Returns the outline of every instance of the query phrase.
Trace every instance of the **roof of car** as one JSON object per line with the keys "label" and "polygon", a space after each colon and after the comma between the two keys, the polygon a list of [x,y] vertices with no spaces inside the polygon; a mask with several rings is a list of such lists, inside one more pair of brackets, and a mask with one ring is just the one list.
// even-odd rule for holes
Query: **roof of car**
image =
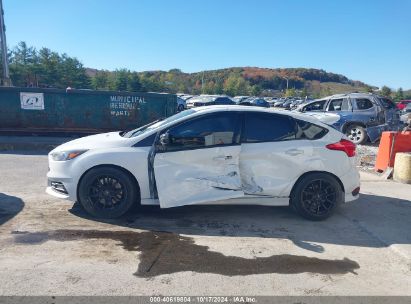
{"label": "roof of car", "polygon": [[316,100],[332,99],[331,98],[345,97],[347,96],[350,97],[371,97],[369,96],[381,97],[377,94],[371,93],[357,92],[354,92],[350,93],[336,94],[325,97]]}
{"label": "roof of car", "polygon": [[310,116],[301,113],[281,110],[277,110],[270,108],[266,108],[255,106],[230,105],[214,105],[210,106],[207,106],[192,108],[197,113],[210,113],[224,111],[231,111],[254,112],[258,112],[273,113],[277,114],[290,116],[296,118],[314,122]]}

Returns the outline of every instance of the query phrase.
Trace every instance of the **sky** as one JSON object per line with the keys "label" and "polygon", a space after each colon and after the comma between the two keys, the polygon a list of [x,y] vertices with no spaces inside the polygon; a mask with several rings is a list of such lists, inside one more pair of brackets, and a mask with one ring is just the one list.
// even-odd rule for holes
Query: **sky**
{"label": "sky", "polygon": [[111,70],[122,68],[138,71],[180,69],[185,72],[193,72],[230,67],[253,66],[268,68],[287,68],[294,67],[319,68],[376,86],[387,85],[394,89],[398,88],[411,89],[411,0],[201,0],[3,0],[8,47],[12,48],[21,40],[36,48],[47,47],[55,51],[77,57],[86,67]]}

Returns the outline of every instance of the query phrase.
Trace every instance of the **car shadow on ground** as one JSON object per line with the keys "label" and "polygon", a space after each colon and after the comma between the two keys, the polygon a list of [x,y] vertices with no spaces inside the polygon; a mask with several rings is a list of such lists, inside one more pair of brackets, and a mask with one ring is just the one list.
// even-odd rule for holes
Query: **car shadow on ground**
{"label": "car shadow on ground", "polygon": [[35,232],[13,231],[16,243],[31,245],[40,244],[51,240],[60,242],[93,239],[112,239],[125,250],[139,253],[135,276],[148,278],[185,271],[191,271],[199,273],[211,273],[229,276],[272,273],[293,274],[306,272],[324,274],[340,274],[355,273],[361,266],[350,254],[349,250],[342,251],[341,256],[333,260],[321,255],[315,256],[288,253],[259,256],[258,252],[259,244],[254,247],[257,251],[251,259],[214,251],[207,246],[196,243],[194,236],[239,237],[271,239],[288,239],[301,248],[318,253],[324,252],[327,244],[380,248],[396,244],[411,244],[411,236],[405,232],[410,230],[411,205],[410,201],[370,195],[363,195],[359,201],[347,204],[341,207],[334,216],[323,222],[312,222],[301,218],[286,207],[234,206],[190,206],[163,210],[156,207],[146,207],[115,220],[98,220],[91,217],[76,203],[69,212],[79,217],[112,225],[112,228],[97,229],[70,229]]}
{"label": "car shadow on ground", "polygon": [[304,249],[316,252],[322,252],[325,248],[320,244],[330,244],[367,247],[387,247],[393,244],[411,244],[411,234],[403,232],[411,230],[411,201],[389,197],[361,194],[360,200],[341,205],[334,215],[324,221],[314,222],[302,218],[287,207],[245,206],[189,206],[166,209],[161,209],[155,206],[145,206],[119,219],[111,220],[103,220],[90,217],[77,202],[70,211],[77,216],[114,225],[142,230],[173,233],[183,235],[194,235],[240,237],[278,238],[291,240],[294,244]]}
{"label": "car shadow on ground", "polygon": [[0,225],[2,225],[11,219],[19,213],[19,212],[23,210],[24,206],[24,202],[19,198],[14,196],[10,196],[0,192]]}

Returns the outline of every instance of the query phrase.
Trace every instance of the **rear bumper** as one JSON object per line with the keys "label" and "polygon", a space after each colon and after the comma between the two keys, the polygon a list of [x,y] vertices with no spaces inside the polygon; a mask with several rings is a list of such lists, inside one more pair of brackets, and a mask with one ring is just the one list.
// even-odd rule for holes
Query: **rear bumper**
{"label": "rear bumper", "polygon": [[360,194],[354,195],[351,193],[345,193],[345,201],[344,201],[345,203],[357,200],[359,198]]}
{"label": "rear bumper", "polygon": [[353,201],[359,198],[358,188],[360,187],[360,175],[358,171],[354,166],[348,173],[340,177],[341,182],[343,183],[345,195],[345,202],[348,202]]}

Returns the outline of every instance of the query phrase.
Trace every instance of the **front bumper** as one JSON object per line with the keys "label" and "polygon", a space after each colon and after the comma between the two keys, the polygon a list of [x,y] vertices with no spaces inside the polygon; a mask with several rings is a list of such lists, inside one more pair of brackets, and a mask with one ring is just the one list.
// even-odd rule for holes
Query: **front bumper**
{"label": "front bumper", "polygon": [[[76,185],[73,180],[73,178],[53,176],[50,171],[47,175],[48,179],[48,184],[46,189],[46,193],[61,199],[65,199],[73,201],[77,201],[76,192]],[[57,188],[55,185],[52,185],[56,183],[62,185]],[[61,187],[62,188],[66,191],[60,191]]]}
{"label": "front bumper", "polygon": [[77,181],[72,171],[72,161],[53,161],[49,156],[49,170],[47,174],[47,186],[46,193],[58,198],[70,200],[74,202],[77,200]]}
{"label": "front bumper", "polygon": [[46,193],[52,196],[56,197],[60,199],[64,199],[69,200],[70,198],[68,194],[65,194],[57,191],[50,186],[49,185],[46,189]]}

